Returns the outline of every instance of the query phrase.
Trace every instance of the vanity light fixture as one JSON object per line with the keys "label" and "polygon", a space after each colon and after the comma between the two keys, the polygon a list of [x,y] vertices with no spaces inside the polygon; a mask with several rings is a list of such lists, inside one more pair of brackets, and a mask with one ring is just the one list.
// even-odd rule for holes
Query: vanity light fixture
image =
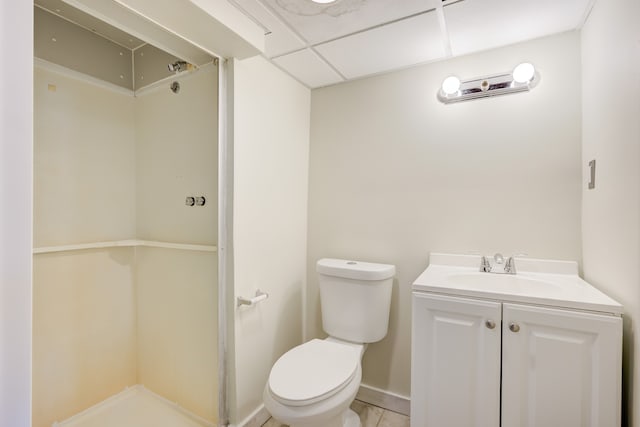
{"label": "vanity light fixture", "polygon": [[447,77],[443,82],[437,96],[440,101],[446,104],[474,99],[507,94],[519,92],[528,91],[535,87],[540,80],[540,76],[531,63],[521,63],[510,73],[505,73],[479,78],[461,81],[455,76]]}

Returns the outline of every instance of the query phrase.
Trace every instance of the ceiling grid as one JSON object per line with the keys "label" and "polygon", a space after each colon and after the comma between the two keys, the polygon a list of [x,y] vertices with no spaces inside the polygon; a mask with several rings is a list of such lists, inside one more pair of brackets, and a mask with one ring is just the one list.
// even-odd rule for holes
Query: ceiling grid
{"label": "ceiling grid", "polygon": [[[309,0],[226,0],[253,21],[265,34],[265,47],[262,56],[309,88],[316,88],[508,45],[549,35],[581,28],[593,5],[594,0],[538,0],[534,2],[522,0],[336,0],[331,3],[319,4]],[[72,11],[64,0],[36,0],[36,5],[99,34],[124,47],[135,50],[143,42],[129,35],[123,40],[108,28],[98,28],[99,23],[86,20],[82,13]],[[187,51],[183,46],[163,45],[164,38],[159,46],[175,55],[179,50],[182,57],[192,63],[201,63],[202,52]]]}
{"label": "ceiling grid", "polygon": [[263,56],[309,88],[315,88],[480,51],[581,28],[594,0],[539,0],[535,2],[520,0],[341,0],[326,4],[318,4],[308,0],[231,0],[271,32],[266,35],[266,48]]}

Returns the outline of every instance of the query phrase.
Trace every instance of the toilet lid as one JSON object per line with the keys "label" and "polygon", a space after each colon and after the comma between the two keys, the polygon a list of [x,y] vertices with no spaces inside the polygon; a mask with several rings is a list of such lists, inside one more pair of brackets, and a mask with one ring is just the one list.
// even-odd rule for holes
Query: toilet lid
{"label": "toilet lid", "polygon": [[269,387],[274,398],[288,405],[295,406],[310,404],[328,397],[340,390],[354,377],[360,360],[360,354],[358,349],[351,346],[323,340],[314,339],[289,351],[279,358],[272,368],[269,378]]}

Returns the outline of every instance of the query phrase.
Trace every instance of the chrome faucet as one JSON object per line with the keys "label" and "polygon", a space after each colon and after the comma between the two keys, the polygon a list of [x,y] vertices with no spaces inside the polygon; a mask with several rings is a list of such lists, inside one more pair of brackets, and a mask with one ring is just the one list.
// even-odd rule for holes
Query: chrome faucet
{"label": "chrome faucet", "polygon": [[490,262],[485,255],[481,257],[481,262],[479,270],[481,272],[501,274],[516,274],[515,258],[512,256],[508,258],[505,263],[504,257],[500,253],[496,253],[493,258],[494,258],[494,265],[503,265],[503,269],[493,271],[492,266]]}
{"label": "chrome faucet", "polygon": [[517,270],[516,272],[515,260],[513,256],[512,256],[507,259],[507,260],[504,267],[504,272],[507,274],[516,274]]}
{"label": "chrome faucet", "polygon": [[491,272],[491,265],[487,258],[484,256],[482,256],[481,259],[480,272]]}

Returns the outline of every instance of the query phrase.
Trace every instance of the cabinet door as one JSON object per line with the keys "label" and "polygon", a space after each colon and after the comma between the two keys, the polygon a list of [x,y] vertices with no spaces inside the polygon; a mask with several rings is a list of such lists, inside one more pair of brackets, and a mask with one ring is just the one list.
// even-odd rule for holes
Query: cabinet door
{"label": "cabinet door", "polygon": [[504,303],[503,308],[503,352],[502,427],[611,427],[620,425],[621,361],[622,322],[620,317]]}
{"label": "cabinet door", "polygon": [[501,303],[442,296],[415,292],[413,296],[412,345],[411,427],[499,427],[500,407],[500,377]]}

